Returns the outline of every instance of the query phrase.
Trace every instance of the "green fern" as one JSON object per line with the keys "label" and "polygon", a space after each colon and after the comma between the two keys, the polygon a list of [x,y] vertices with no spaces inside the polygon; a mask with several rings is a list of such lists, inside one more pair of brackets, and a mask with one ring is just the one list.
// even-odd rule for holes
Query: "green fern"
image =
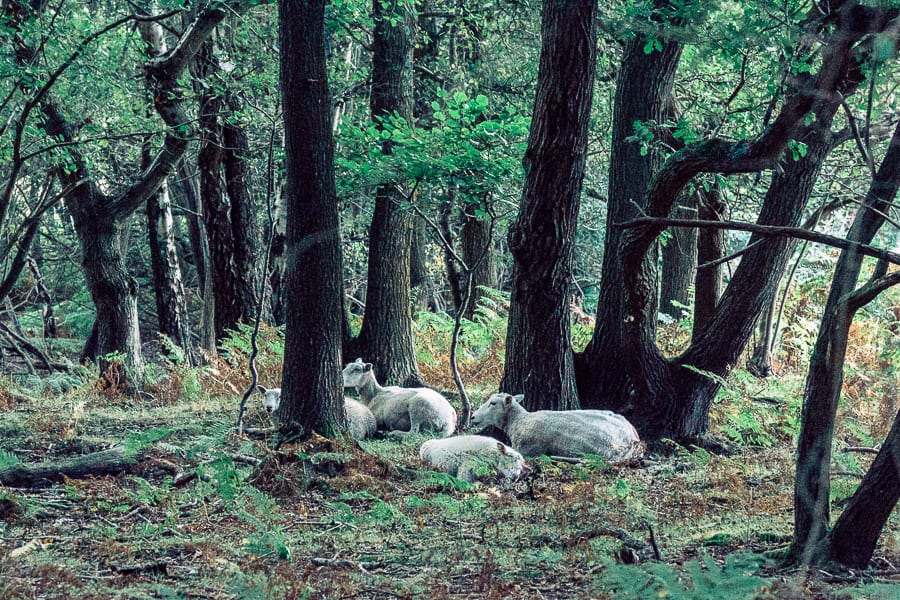
{"label": "green fern", "polygon": [[0,470],[6,469],[15,466],[21,462],[17,456],[7,451],[0,449]]}
{"label": "green fern", "polygon": [[736,600],[746,599],[758,600],[775,598],[771,591],[773,580],[754,575],[764,561],[761,557],[742,553],[727,555],[724,565],[718,565],[711,556],[685,564],[684,571],[675,570],[671,565],[663,563],[650,563],[639,566],[609,564],[607,570],[597,583],[603,591],[612,591],[617,599],[650,599],[665,598],[669,600],[720,600],[724,598]]}

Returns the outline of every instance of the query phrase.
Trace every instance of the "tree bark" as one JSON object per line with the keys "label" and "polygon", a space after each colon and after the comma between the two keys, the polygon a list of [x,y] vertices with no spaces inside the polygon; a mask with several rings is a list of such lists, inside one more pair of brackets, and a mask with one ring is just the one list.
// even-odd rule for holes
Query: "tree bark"
{"label": "tree bark", "polygon": [[[699,230],[697,240],[697,256],[698,268],[695,277],[695,285],[692,340],[697,339],[712,319],[723,290],[722,265],[698,267],[725,258],[726,252],[725,230],[720,229]],[[714,184],[708,192],[698,191],[698,215],[701,220],[722,220],[726,217],[727,206],[723,200],[719,186]]]}
{"label": "tree bark", "polygon": [[172,214],[167,182],[163,182],[159,190],[147,200],[148,237],[157,309],[159,330],[164,335],[183,351],[186,364],[191,365],[196,364],[191,337],[186,298],[174,235]]}
{"label": "tree bark", "polygon": [[[660,312],[667,315],[676,321],[683,319],[687,314],[687,307],[691,304],[690,291],[695,278],[694,273],[697,262],[697,249],[698,231],[693,228],[676,228],[669,229],[670,236],[661,249],[662,261],[661,265],[660,296],[659,304]],[[674,214],[676,218],[692,218],[697,212],[697,208],[683,203],[676,207]],[[684,200],[693,199],[693,195],[687,195]]]}
{"label": "tree bark", "polygon": [[875,460],[826,540],[828,547],[823,556],[853,568],[863,569],[867,567],[882,531],[892,511],[900,499],[900,413],[898,413],[892,428],[884,442]]}
{"label": "tree bark", "polygon": [[491,235],[493,228],[490,220],[476,218],[474,205],[466,205],[463,210],[463,223],[460,234],[460,240],[463,260],[470,269],[477,264],[472,271],[472,287],[469,291],[469,298],[464,317],[470,320],[474,317],[476,308],[484,294],[481,288],[497,288],[497,278],[495,262],[494,241]]}
{"label": "tree bark", "polygon": [[283,371],[281,417],[288,426],[299,425],[307,432],[313,430],[327,437],[339,436],[345,419],[341,375],[341,356],[343,297],[339,213],[334,177],[334,145],[331,126],[331,105],[325,58],[325,0],[279,0],[282,95],[285,109],[285,147],[287,172],[286,291],[285,363]]}
{"label": "tree bark", "polygon": [[140,455],[129,455],[121,445],[109,449],[71,458],[62,459],[54,462],[33,464],[17,464],[0,470],[0,484],[15,487],[40,488],[48,487],[67,479],[79,479],[90,476],[118,475],[135,466],[140,459]]}
{"label": "tree bark", "polygon": [[575,383],[568,313],[575,233],[587,152],[589,120],[596,66],[596,0],[545,0],[542,13],[542,47],[530,136],[524,160],[525,180],[520,211],[509,233],[509,242],[514,261],[513,282],[506,347],[506,360],[501,390],[510,393],[525,393],[524,405],[531,410],[538,408],[560,410],[576,408],[579,403]]}
{"label": "tree bark", "polygon": [[[815,552],[825,538],[830,520],[830,464],[835,419],[843,381],[843,366],[850,326],[855,312],[861,305],[857,300],[859,293],[855,291],[864,256],[856,251],[844,250],[838,261],[810,362],[801,417],[794,498],[795,517],[793,554],[805,563],[816,560]],[[900,127],[897,128],[886,155],[850,228],[847,239],[868,245],[880,228],[900,185]],[[883,510],[872,505],[872,510]]]}
{"label": "tree bark", "polygon": [[[632,384],[630,371],[621,367],[624,343],[626,310],[624,291],[624,275],[621,257],[622,232],[614,225],[636,216],[646,207],[646,193],[652,176],[662,162],[659,148],[654,145],[642,152],[641,143],[628,139],[634,135],[634,123],[663,123],[668,109],[669,99],[683,45],[677,39],[661,39],[662,48],[647,54],[644,50],[645,41],[639,35],[628,42],[618,75],[613,110],[612,141],[609,174],[609,195],[606,232],[596,319],[597,325],[591,340],[583,354],[576,359],[579,397],[586,407],[599,408],[612,400],[628,398]],[[655,255],[651,252],[644,260],[646,283],[655,292],[657,284]],[[649,336],[655,334],[655,307],[650,307],[654,314],[647,324]],[[653,4],[658,11],[668,7],[671,3],[666,0],[656,0]]]}
{"label": "tree bark", "polygon": [[[400,205],[406,200],[404,192],[397,189],[399,182],[377,186],[375,208],[370,229],[366,305],[363,323],[355,346],[357,354],[373,364],[379,381],[408,386],[423,385],[414,353],[412,329],[411,301],[410,258],[415,216]],[[373,18],[374,22],[372,86],[370,105],[372,117],[378,126],[378,119],[395,112],[412,124],[412,67],[413,35],[415,27],[411,6],[402,0],[373,0]],[[388,139],[382,146],[382,152],[390,155],[392,144]]]}
{"label": "tree bark", "polygon": [[[611,349],[609,339],[593,337],[578,386],[586,391],[594,405],[603,400],[607,407],[625,413],[645,439],[693,439],[707,431],[709,406],[718,389],[720,380],[706,375],[706,371],[721,378],[730,371],[747,342],[760,311],[775,292],[775,285],[795,241],[770,239],[757,244],[757,235],[750,239],[753,246],[743,257],[709,324],[683,355],[667,361],[655,344],[656,296],[655,278],[646,260],[664,226],[661,221],[657,226],[626,230],[617,249],[622,288],[606,292],[614,297],[610,303],[622,303],[625,313],[612,321],[614,339],[621,328],[621,340]],[[859,39],[884,29],[897,11],[890,9],[875,9],[851,3],[844,13],[838,5],[833,13],[812,12],[806,29],[823,33],[819,73],[797,78],[792,93],[785,98],[780,113],[757,139],[733,142],[715,138],[689,144],[669,157],[648,186],[645,213],[653,219],[667,216],[679,192],[698,172],[734,173],[774,169],[790,139],[805,141],[808,156],[786,164],[784,171],[775,174],[758,220],[760,224],[785,225],[798,223],[826,153],[831,149],[829,125],[841,100],[854,91],[863,77],[862,62],[853,49]],[[803,125],[808,115],[816,117],[812,123]]]}

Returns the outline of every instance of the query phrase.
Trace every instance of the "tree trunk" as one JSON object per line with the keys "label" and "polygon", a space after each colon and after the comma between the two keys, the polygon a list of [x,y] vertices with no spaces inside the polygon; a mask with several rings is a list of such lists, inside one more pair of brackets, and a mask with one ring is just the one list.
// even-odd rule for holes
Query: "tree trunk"
{"label": "tree trunk", "polygon": [[428,237],[426,220],[420,217],[415,217],[411,251],[410,275],[412,292],[414,304],[419,310],[427,309],[433,312],[437,312],[441,310],[436,292],[434,280],[428,268]]}
{"label": "tree trunk", "polygon": [[286,318],[285,311],[286,300],[285,289],[285,283],[286,271],[285,266],[286,206],[287,200],[283,190],[275,195],[275,205],[272,212],[274,223],[274,230],[272,238],[270,251],[269,284],[271,288],[271,300],[273,324],[280,325],[284,323]]}
{"label": "tree trunk", "polygon": [[188,365],[196,364],[190,332],[187,305],[181,271],[176,248],[173,227],[173,221],[167,183],[165,181],[158,191],[147,200],[148,237],[160,333],[168,336],[172,343],[181,348],[184,353],[184,359]]}
{"label": "tree trunk", "polygon": [[[725,257],[726,252],[725,229],[702,229],[698,232],[697,245],[697,256],[698,268],[695,277],[694,311],[693,317],[692,340],[696,340],[706,328],[712,319],[723,290],[722,265],[698,267]],[[698,191],[698,217],[704,220],[723,220],[726,216],[727,206],[722,199],[721,190],[717,184],[713,184],[709,192]]]}
{"label": "tree trunk", "polygon": [[248,256],[252,256],[253,249],[245,247],[252,239],[249,195],[246,191],[246,140],[232,125],[222,125],[226,120],[226,97],[218,88],[217,77],[221,76],[221,68],[215,54],[215,43],[211,40],[206,42],[194,65],[196,77],[207,82],[199,96],[200,105],[199,124],[201,137],[198,158],[198,167],[200,175],[200,194],[209,246],[216,340],[224,339],[227,330],[235,330],[239,323],[250,323],[256,316],[256,295],[253,282],[257,268],[248,266]]}
{"label": "tree trunk", "polygon": [[101,372],[105,372],[116,360],[110,361],[111,355],[123,354],[125,372],[114,375],[126,389],[139,382],[143,367],[137,305],[137,284],[128,272],[120,243],[122,225],[96,214],[85,214],[84,207],[96,205],[89,190],[85,190],[81,193],[67,197],[67,206],[73,218],[81,249],[82,264],[87,286],[95,306],[97,338],[93,354],[85,357],[91,360],[98,360]]}
{"label": "tree trunk", "polygon": [[196,175],[188,165],[185,159],[179,163],[177,171],[185,206],[189,209],[185,215],[193,260],[197,276],[199,290],[198,299],[201,305],[201,314],[199,328],[199,345],[209,357],[216,354],[216,342],[214,326],[215,321],[214,316],[215,307],[212,286],[209,243],[202,211],[202,205],[199,195]]}
{"label": "tree trunk", "polygon": [[[579,389],[585,389],[594,405],[603,400],[607,407],[625,413],[645,439],[693,439],[707,431],[709,406],[719,387],[718,378],[706,376],[705,371],[722,378],[730,371],[747,342],[761,310],[775,293],[775,285],[796,242],[779,237],[756,244],[759,236],[751,237],[752,248],[745,254],[708,325],[682,356],[667,361],[655,344],[656,296],[653,262],[647,260],[665,224],[655,223],[625,230],[613,258],[621,261],[603,285],[611,305],[624,307],[624,313],[611,312],[609,322],[602,315],[580,371]],[[783,162],[785,171],[776,173],[757,222],[764,225],[797,225],[831,143],[829,127],[840,101],[854,91],[863,78],[862,62],[851,58],[851,49],[860,38],[884,29],[892,16],[889,10],[863,9],[867,17],[860,21],[852,4],[847,15],[840,13],[824,15],[812,10],[808,27],[823,33],[819,72],[812,76],[798,80],[781,105],[779,114],[757,139],[734,142],[716,138],[689,144],[672,155],[654,175],[646,192],[645,212],[650,218],[667,217],[680,191],[700,172],[730,173],[751,172],[774,168],[791,139],[805,141],[807,156]],[[600,308],[609,313],[602,290]],[[597,335],[610,327],[614,329],[609,336]],[[816,118],[806,126],[804,122],[810,115]],[[621,282],[621,288],[607,288]]]}
{"label": "tree trunk", "polygon": [[879,537],[892,511],[900,499],[900,413],[897,414],[893,426],[876,458],[826,540],[828,547],[824,555],[831,559],[853,568],[862,569],[866,568],[873,554]]}
{"label": "tree trunk", "polygon": [[468,268],[473,269],[472,276],[472,288],[469,292],[469,298],[464,318],[472,320],[480,300],[485,295],[480,288],[484,287],[491,288],[497,288],[497,278],[495,262],[494,242],[491,236],[492,228],[491,221],[475,218],[475,205],[465,205],[463,212],[463,224],[460,234],[463,259]]}
{"label": "tree trunk", "polygon": [[325,0],[279,0],[281,75],[285,124],[285,147],[287,172],[286,291],[286,331],[281,414],[283,420],[329,437],[340,434],[340,426],[345,420],[341,374],[342,266],[339,216],[334,177],[334,144],[331,127],[331,106],[325,58]]}
{"label": "tree trunk", "polygon": [[[652,176],[662,162],[659,150],[655,145],[643,152],[640,142],[628,139],[635,134],[634,122],[659,123],[664,121],[677,67],[682,51],[682,43],[674,39],[662,39],[662,49],[647,54],[644,50],[645,41],[639,36],[628,42],[618,75],[614,101],[611,154],[609,172],[609,195],[606,232],[596,319],[597,325],[591,340],[584,352],[577,360],[578,393],[583,405],[594,408],[609,407],[609,402],[628,398],[631,384],[629,371],[621,368],[626,312],[624,292],[624,275],[621,262],[621,241],[623,233],[615,224],[637,216],[646,204],[646,193]],[[644,266],[648,279],[646,283],[653,290],[657,290],[655,257],[648,256]],[[656,317],[655,313],[648,319],[649,335],[654,335]],[[669,1],[656,0],[653,5],[658,8],[669,6]]]}
{"label": "tree trunk", "polygon": [[[422,385],[413,345],[411,306],[410,257],[415,217],[401,206],[405,199],[404,193],[397,189],[397,182],[378,186],[370,235],[365,316],[356,345],[357,353],[373,364],[379,380],[386,383],[413,386]],[[402,0],[373,0],[373,17],[374,23],[371,113],[378,127],[378,118],[395,112],[412,123],[412,68],[413,35],[415,28],[411,6]],[[391,141],[385,141],[382,146],[382,153],[391,154]]]}
{"label": "tree trunk", "polygon": [[[694,228],[672,228],[668,239],[661,249],[662,256],[659,305],[660,312],[667,315],[677,322],[688,315],[687,308],[690,304],[690,290],[693,285],[695,268],[697,264],[697,249],[698,231]],[[697,207],[679,204],[674,211],[674,218],[694,219],[697,215]],[[687,195],[685,199],[693,199],[693,195]]]}
{"label": "tree trunk", "polygon": [[525,180],[520,211],[509,233],[509,242],[514,261],[513,282],[506,347],[506,362],[501,390],[510,393],[524,393],[526,408],[564,410],[578,407],[570,336],[569,307],[574,240],[587,152],[589,120],[596,64],[596,0],[565,1],[545,0],[542,13],[542,48],[530,135],[524,160]]}
{"label": "tree trunk", "polygon": [[[870,297],[864,302],[859,302],[860,292],[855,290],[864,256],[854,251],[841,251],[810,362],[801,417],[794,498],[795,519],[793,553],[804,563],[817,560],[814,554],[825,538],[830,520],[830,465],[835,419],[843,381],[843,367],[850,327],[855,311],[875,296]],[[900,127],[897,128],[887,153],[855,218],[847,238],[862,244],[869,244],[882,225],[900,184]]]}

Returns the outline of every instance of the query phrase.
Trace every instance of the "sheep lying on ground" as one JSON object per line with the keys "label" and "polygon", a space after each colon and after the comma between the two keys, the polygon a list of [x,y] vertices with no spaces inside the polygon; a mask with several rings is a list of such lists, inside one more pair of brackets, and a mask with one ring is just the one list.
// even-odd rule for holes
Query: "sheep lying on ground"
{"label": "sheep lying on ground", "polygon": [[456,430],[457,416],[456,411],[442,395],[430,388],[404,388],[396,386],[383,387],[378,384],[371,363],[363,363],[360,358],[345,367],[342,373],[345,387],[355,387],[363,403],[369,408],[376,418],[378,429],[387,431],[396,436],[402,436],[405,432],[416,433],[426,430],[439,432],[445,437],[450,435]]}
{"label": "sheep lying on ground", "polygon": [[439,471],[448,473],[464,481],[471,482],[501,477],[509,479],[517,479],[522,473],[525,463],[521,454],[493,438],[477,435],[466,435],[440,439],[427,440],[420,448],[420,457]]}
{"label": "sheep lying on ground", "polygon": [[[347,419],[348,430],[354,439],[361,440],[373,437],[376,432],[377,423],[373,414],[365,405],[355,400],[345,397],[344,402]],[[259,391],[264,395],[264,405],[268,414],[272,414],[280,408],[281,388],[274,388],[268,389],[262,386],[258,386]]]}
{"label": "sheep lying on ground", "polygon": [[472,416],[473,427],[477,428],[492,425],[504,430],[509,436],[513,447],[526,456],[544,455],[574,457],[587,453],[603,456],[611,462],[621,461],[639,457],[644,451],[636,430],[624,417],[611,411],[585,410],[529,412],[519,404],[519,399],[503,392],[492,395]]}

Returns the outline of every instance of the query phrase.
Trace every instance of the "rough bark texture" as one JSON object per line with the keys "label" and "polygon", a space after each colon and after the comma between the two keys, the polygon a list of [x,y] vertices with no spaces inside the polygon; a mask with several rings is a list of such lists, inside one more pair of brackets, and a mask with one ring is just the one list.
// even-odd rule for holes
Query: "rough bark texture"
{"label": "rough bark texture", "polygon": [[[393,183],[378,186],[372,223],[370,228],[366,307],[360,334],[354,345],[356,354],[374,365],[377,378],[386,384],[411,386],[422,385],[413,347],[411,303],[410,256],[415,219],[413,214],[401,206],[404,196]],[[372,86],[370,104],[373,119],[395,112],[411,122],[413,85],[412,70],[413,33],[415,26],[410,5],[402,0],[373,0],[374,23]],[[382,150],[386,155],[391,153],[391,141],[384,141]]]}
{"label": "rough bark texture", "polygon": [[[825,538],[830,520],[830,463],[835,420],[843,382],[843,367],[850,327],[855,312],[860,306],[855,291],[863,260],[862,254],[854,251],[843,251],[838,261],[810,362],[801,417],[794,499],[795,520],[793,552],[803,562],[815,561],[817,549]],[[846,238],[865,244],[871,241],[884,222],[884,214],[889,210],[900,183],[900,128],[899,127]],[[871,510],[884,510],[873,505]]]}
{"label": "rough bark texture", "polygon": [[118,475],[134,467],[140,459],[140,455],[128,455],[123,447],[118,446],[113,448],[76,457],[63,459],[54,462],[34,464],[17,464],[0,470],[0,484],[15,487],[40,488],[48,487],[68,479],[78,479],[90,476]]}
{"label": "rough bark texture", "polygon": [[328,437],[338,434],[345,419],[341,375],[342,266],[338,209],[334,178],[334,144],[331,127],[331,106],[325,59],[325,0],[280,0],[279,7],[282,93],[285,110],[285,144],[287,175],[286,286],[286,337],[280,414],[285,424],[299,424],[307,432],[313,430]]}
{"label": "rough bark texture", "polygon": [[216,342],[214,326],[214,316],[215,306],[212,286],[209,245],[198,188],[198,177],[183,158],[178,167],[178,179],[184,203],[189,210],[185,216],[190,242],[193,261],[197,276],[199,292],[198,299],[200,303],[199,346],[208,356],[214,356],[216,352]]}
{"label": "rough bark texture", "polygon": [[467,205],[463,212],[463,223],[460,233],[460,241],[463,259],[468,268],[472,269],[472,288],[469,292],[469,298],[464,317],[471,320],[483,294],[482,287],[497,288],[497,276],[495,262],[494,242],[491,233],[493,229],[489,220],[475,218],[475,205]]}
{"label": "rough bark texture", "polygon": [[[634,134],[634,122],[663,122],[683,45],[675,40],[662,40],[662,49],[648,55],[644,51],[645,40],[637,36],[627,44],[622,64],[618,74],[614,104],[611,153],[609,173],[609,196],[607,222],[595,332],[585,352],[577,360],[578,392],[584,406],[598,408],[615,399],[628,398],[631,384],[629,371],[622,366],[625,317],[624,277],[621,261],[621,243],[623,232],[614,225],[635,216],[646,204],[646,192],[652,176],[662,161],[658,149],[654,147],[642,155],[640,142],[626,140]],[[650,256],[645,261],[647,284],[656,290],[656,257]],[[651,336],[655,327],[655,313],[649,326]],[[668,2],[656,1],[657,7]]]}
{"label": "rough bark texture", "polygon": [[185,291],[175,241],[172,215],[167,183],[165,181],[158,191],[147,200],[148,237],[157,309],[159,331],[166,336],[183,351],[185,361],[190,365],[195,364],[193,345],[191,339]]}
{"label": "rough bark texture", "polygon": [[229,93],[220,91],[222,71],[215,53],[215,43],[211,40],[206,42],[194,66],[195,75],[206,83],[201,89],[199,124],[201,137],[198,158],[198,168],[200,175],[200,194],[210,253],[211,277],[215,310],[214,318],[216,339],[221,340],[229,329],[235,329],[238,323],[249,323],[255,318],[257,305],[257,282],[261,275],[254,259],[258,255],[257,230],[252,216],[253,206],[249,192],[246,159],[249,153],[246,132],[240,127],[229,123],[228,115],[235,111],[235,100]]}
{"label": "rough bark texture", "polygon": [[[695,288],[692,339],[696,339],[708,325],[712,318],[723,290],[722,264],[697,269],[694,285]],[[726,255],[725,229],[703,229],[698,232],[697,243],[697,265],[704,265],[722,258]],[[727,207],[722,199],[721,190],[714,184],[708,192],[698,191],[698,215],[701,220],[723,220],[726,216]]]}
{"label": "rough bark texture", "polygon": [[507,393],[525,393],[524,405],[529,409],[572,409],[578,406],[568,317],[574,240],[586,159],[588,123],[592,100],[596,58],[596,0],[544,0],[542,16],[542,47],[530,136],[524,160],[525,180],[520,211],[509,232],[509,244],[514,259],[513,282],[506,347],[506,363],[501,388]]}
{"label": "rough bark texture", "polygon": [[[795,242],[770,239],[755,245],[743,258],[708,325],[682,356],[668,361],[655,345],[656,281],[647,259],[664,225],[658,224],[625,230],[613,256],[620,262],[604,285],[599,307],[622,306],[625,312],[606,314],[586,353],[586,358],[579,372],[579,387],[593,406],[601,403],[626,414],[645,439],[667,438],[688,439],[703,435],[707,431],[709,406],[719,386],[715,379],[698,374],[697,369],[723,376],[730,371],[747,342],[760,311],[773,296],[777,280]],[[830,143],[828,128],[840,101],[855,90],[863,75],[859,58],[852,49],[858,40],[872,32],[883,30],[896,10],[871,9],[848,2],[846,12],[842,4],[833,5],[834,13],[810,12],[809,30],[822,33],[821,66],[815,75],[797,77],[777,116],[757,139],[733,142],[715,138],[691,144],[673,154],[653,177],[647,190],[645,211],[649,217],[666,217],[684,186],[700,172],[734,173],[759,171],[774,168],[791,138],[807,143],[808,155],[797,161],[790,160],[774,178],[757,222],[764,225],[797,225]],[[811,114],[816,117],[810,125],[804,125],[804,119]]]}
{"label": "rough bark texture", "polygon": [[[690,304],[690,290],[693,285],[695,268],[697,264],[697,245],[698,231],[693,228],[671,228],[669,237],[661,251],[662,256],[660,286],[660,311],[675,320],[680,320],[688,315],[687,308]],[[682,202],[674,211],[675,218],[695,218],[697,209]]]}
{"label": "rough bark texture", "polygon": [[866,568],[873,554],[879,537],[892,511],[900,499],[900,413],[898,413],[892,428],[884,442],[875,460],[842,514],[838,519],[826,542],[828,546],[823,555],[829,559],[854,568]]}

